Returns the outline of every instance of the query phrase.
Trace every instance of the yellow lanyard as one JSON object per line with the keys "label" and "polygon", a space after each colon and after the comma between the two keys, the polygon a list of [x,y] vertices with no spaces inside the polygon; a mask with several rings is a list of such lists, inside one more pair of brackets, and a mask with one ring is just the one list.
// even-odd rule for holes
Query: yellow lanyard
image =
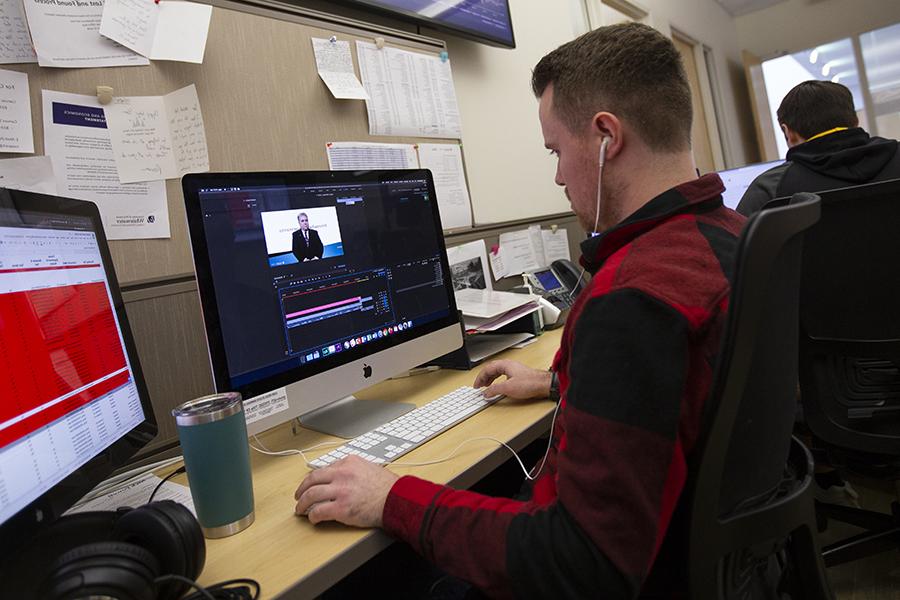
{"label": "yellow lanyard", "polygon": [[811,137],[806,140],[808,142],[828,135],[836,132],[843,131],[849,129],[846,127],[838,127],[822,132]]}

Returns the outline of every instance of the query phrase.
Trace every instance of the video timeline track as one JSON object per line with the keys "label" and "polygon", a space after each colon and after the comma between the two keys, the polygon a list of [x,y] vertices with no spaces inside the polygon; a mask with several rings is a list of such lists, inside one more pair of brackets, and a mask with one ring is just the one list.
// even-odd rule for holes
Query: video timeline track
{"label": "video timeline track", "polygon": [[300,354],[300,362],[309,362],[394,333],[411,326],[411,322],[397,323],[394,309],[391,304],[388,273],[384,271],[376,271],[345,278],[285,288],[280,293],[289,350],[291,354]]}

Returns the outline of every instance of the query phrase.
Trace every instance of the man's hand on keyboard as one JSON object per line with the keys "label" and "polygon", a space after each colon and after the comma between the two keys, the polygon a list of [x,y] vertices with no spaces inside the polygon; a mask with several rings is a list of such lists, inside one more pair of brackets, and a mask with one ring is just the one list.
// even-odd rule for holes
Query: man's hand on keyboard
{"label": "man's hand on keyboard", "polygon": [[336,521],[356,527],[380,527],[382,523],[382,514],[387,495],[399,476],[384,468],[356,456],[350,456],[329,466],[311,471],[296,490],[294,496],[297,501],[294,514],[301,515],[306,514],[311,523],[316,524],[323,521]]}
{"label": "man's hand on keyboard", "polygon": [[[523,400],[527,399],[548,398],[552,374],[548,371],[536,370],[511,360],[499,360],[487,363],[483,369],[479,372],[473,385],[476,388],[488,386],[483,392],[486,397],[504,395],[510,398]],[[500,375],[505,375],[508,379],[498,382],[494,382]]]}

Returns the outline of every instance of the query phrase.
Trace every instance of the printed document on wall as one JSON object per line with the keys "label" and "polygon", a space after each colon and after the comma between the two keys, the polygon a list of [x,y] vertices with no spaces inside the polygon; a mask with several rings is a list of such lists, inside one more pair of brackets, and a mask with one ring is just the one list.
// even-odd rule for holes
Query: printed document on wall
{"label": "printed document on wall", "polygon": [[423,137],[461,138],[460,118],[449,60],[442,61],[438,56],[386,47],[380,50],[372,43],[357,41],[358,61],[363,84],[371,99],[366,101],[370,135],[405,135]]}
{"label": "printed document on wall", "polygon": [[177,178],[186,173],[209,171],[208,151],[200,105],[195,86],[193,84],[164,96],[128,97],[115,97],[111,103],[104,108],[120,182],[129,183],[162,179]]}
{"label": "printed document on wall", "polygon": [[98,205],[107,237],[114,240],[150,238],[168,238],[170,234],[165,182],[157,181],[121,185],[119,181],[103,108],[98,102],[96,97],[43,90],[44,140],[45,154],[50,155],[59,195],[93,201]]}
{"label": "printed document on wall", "polygon": [[349,42],[317,38],[311,38],[318,74],[336,99],[369,99],[368,95],[356,76],[353,66],[351,51]]}
{"label": "printed document on wall", "polygon": [[37,57],[34,51],[25,16],[24,7],[21,0],[0,0],[0,64],[25,63],[32,63],[37,62]]}
{"label": "printed document on wall", "polygon": [[24,0],[28,23],[40,66],[77,68],[117,66],[136,66],[149,64],[149,60],[98,34],[103,10],[103,1],[97,0]]}
{"label": "printed document on wall", "polygon": [[150,59],[202,63],[209,29],[212,7],[208,5],[182,1],[175,2],[163,0],[157,3],[153,0],[105,0],[99,33]]}
{"label": "printed document on wall", "polygon": [[472,214],[469,193],[467,187],[463,165],[460,144],[418,144],[420,168],[432,170],[443,229],[449,229],[472,226]]}
{"label": "printed document on wall", "polygon": [[376,170],[395,169],[414,169],[419,167],[415,144],[396,144],[361,142],[328,142],[326,148],[330,170],[353,170],[372,169]]}
{"label": "printed document on wall", "polygon": [[51,159],[47,155],[0,160],[0,187],[34,192],[52,195],[58,195],[56,183],[53,174]]}
{"label": "printed document on wall", "polygon": [[0,69],[0,152],[19,153],[34,153],[34,148],[31,108],[28,79],[27,74],[14,71]]}

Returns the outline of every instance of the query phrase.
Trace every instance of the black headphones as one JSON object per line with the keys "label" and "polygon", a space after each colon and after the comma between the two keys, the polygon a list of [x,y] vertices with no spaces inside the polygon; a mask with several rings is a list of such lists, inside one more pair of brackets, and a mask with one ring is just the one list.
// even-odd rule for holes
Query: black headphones
{"label": "black headphones", "polygon": [[81,513],[59,519],[61,527],[81,528],[112,525],[107,541],[96,541],[75,547],[63,553],[52,563],[40,588],[39,598],[49,600],[66,600],[98,596],[129,600],[174,600],[181,597],[189,588],[186,582],[173,578],[158,584],[155,579],[170,575],[195,581],[203,569],[206,552],[202,531],[195,517],[186,507],[169,499],[114,513]]}

